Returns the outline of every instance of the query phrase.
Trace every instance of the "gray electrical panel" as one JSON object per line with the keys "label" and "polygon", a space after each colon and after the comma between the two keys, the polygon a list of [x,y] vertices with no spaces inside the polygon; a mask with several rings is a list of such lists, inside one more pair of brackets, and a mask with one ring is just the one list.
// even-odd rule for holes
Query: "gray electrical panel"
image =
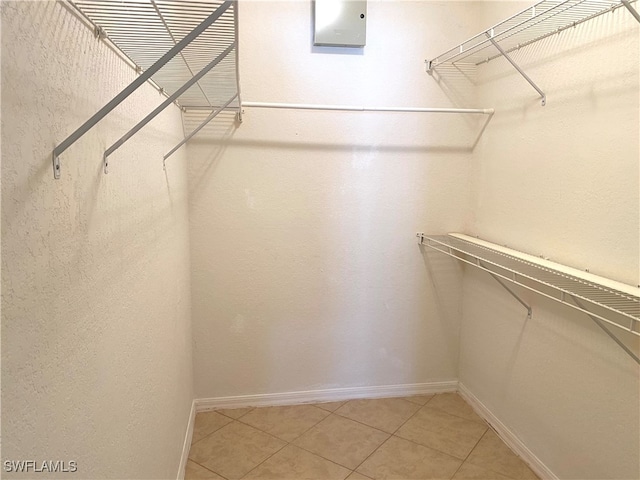
{"label": "gray electrical panel", "polygon": [[366,0],[314,0],[314,45],[322,46],[364,47],[366,42]]}

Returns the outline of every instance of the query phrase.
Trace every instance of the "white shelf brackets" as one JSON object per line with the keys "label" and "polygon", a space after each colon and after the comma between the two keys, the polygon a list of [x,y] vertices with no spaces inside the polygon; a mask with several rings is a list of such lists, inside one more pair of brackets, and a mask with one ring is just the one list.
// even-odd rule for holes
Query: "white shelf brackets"
{"label": "white shelf brackets", "polygon": [[[537,92],[540,96],[542,105],[546,105],[546,95],[510,56],[511,52],[585,22],[605,13],[614,11],[623,6],[640,22],[640,16],[635,8],[630,4],[637,0],[543,0],[514,15],[430,60],[426,60],[427,73],[432,74],[437,67],[446,64],[463,64],[480,65],[498,57],[503,56]],[[492,45],[499,53],[491,51]]]}
{"label": "white shelf brackets", "polygon": [[640,365],[640,358],[604,324],[610,325],[640,337],[640,289],[589,274],[512,250],[461,234],[437,235],[426,235],[418,232],[419,244],[450,256],[458,260],[487,272],[527,309],[529,320],[532,315],[532,309],[520,296],[506,285],[505,281],[514,284],[586,314],[636,362]]}
{"label": "white shelf brackets", "polygon": [[[52,156],[54,178],[60,178],[60,155],[147,81],[153,81],[168,98],[106,150],[103,157],[104,170],[107,174],[108,157],[173,102],[182,108],[195,106],[209,108],[214,112],[207,121],[235,101],[240,104],[239,82],[237,75],[237,0],[184,1],[168,0],[79,0],[69,3],[85,21],[94,26],[98,39],[107,39],[130,61],[136,65],[139,76],[81,126],[53,149]],[[210,54],[212,59],[204,66],[202,51]],[[164,160],[185,143],[181,143],[165,156]],[[218,74],[213,68],[220,64],[225,64]]]}

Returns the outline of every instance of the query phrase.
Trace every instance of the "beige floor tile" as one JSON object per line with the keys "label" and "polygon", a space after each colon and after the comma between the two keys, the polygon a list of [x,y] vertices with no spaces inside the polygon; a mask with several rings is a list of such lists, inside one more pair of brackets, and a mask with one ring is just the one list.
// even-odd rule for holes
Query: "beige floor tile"
{"label": "beige floor tile", "polygon": [[396,430],[418,410],[421,408],[420,405],[400,398],[388,398],[386,399],[354,400],[348,402],[336,410],[336,414],[340,415],[365,424],[392,434]]}
{"label": "beige floor tile", "polygon": [[473,410],[470,405],[467,404],[463,398],[456,393],[437,394],[429,403],[429,407],[437,408],[446,412],[447,413],[481,423],[486,423]]}
{"label": "beige floor tile", "polygon": [[196,414],[192,439],[192,444],[221,428],[231,422],[232,420],[214,411],[202,412]]}
{"label": "beige floor tile", "polygon": [[354,469],[388,438],[388,434],[354,421],[337,415],[330,415],[297,439],[294,444],[320,456],[350,469]]}
{"label": "beige floor tile", "polygon": [[392,436],[357,469],[358,472],[377,480],[388,479],[419,480],[438,479],[450,479],[463,461],[437,451],[394,436]]}
{"label": "beige floor tile", "polygon": [[254,409],[251,407],[246,408],[224,409],[217,410],[217,412],[221,414],[236,420],[240,418],[249,412]]}
{"label": "beige floor tile", "polygon": [[434,395],[412,395],[414,396],[402,397],[402,398],[406,400],[424,406],[432,397],[433,399]]}
{"label": "beige floor tile", "polygon": [[316,407],[312,405],[295,405],[293,406],[284,406],[257,408],[242,417],[241,421],[261,430],[284,440],[288,442],[292,441],[330,414],[330,412]]}
{"label": "beige floor tile", "polygon": [[397,436],[451,455],[464,460],[482,437],[488,427],[473,421],[458,417],[430,407],[431,401],[419,411],[396,432]]}
{"label": "beige floor tile", "polygon": [[348,476],[346,480],[373,480],[369,478],[371,477],[367,477],[359,473],[354,471]]}
{"label": "beige floor tile", "polygon": [[499,473],[513,479],[522,480],[532,480],[538,478],[524,462],[513,452],[509,448],[491,429],[489,429],[468,457],[467,462],[473,465],[481,467],[485,469]]}
{"label": "beige floor tile", "polygon": [[193,445],[189,454],[189,458],[211,470],[229,479],[238,479],[287,444],[283,441],[249,426],[234,421]]}
{"label": "beige floor tile", "polygon": [[187,463],[186,467],[184,480],[225,480],[224,478],[190,460]]}
{"label": "beige floor tile", "polygon": [[471,464],[467,462],[465,462],[451,479],[456,480],[510,480],[509,478],[499,474]]}
{"label": "beige floor tile", "polygon": [[288,445],[249,473],[245,478],[249,479],[296,480],[310,479],[319,480],[344,480],[351,472],[347,469],[293,445]]}
{"label": "beige floor tile", "polygon": [[314,405],[318,407],[328,411],[333,412],[343,405],[347,401],[342,401],[340,402],[330,402],[318,403]]}

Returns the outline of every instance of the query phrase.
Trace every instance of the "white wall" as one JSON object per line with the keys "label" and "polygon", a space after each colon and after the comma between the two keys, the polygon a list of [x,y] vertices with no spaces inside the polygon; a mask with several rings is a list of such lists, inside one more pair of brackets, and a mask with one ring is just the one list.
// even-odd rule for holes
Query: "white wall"
{"label": "white wall", "polygon": [[180,112],[172,106],[112,156],[109,175],[101,173],[102,152],[164,98],[148,84],[62,155],[62,179],[52,179],[51,149],[135,78],[135,73],[59,3],[51,2],[2,2],[2,460],[75,460],[79,469],[72,478],[175,478],[192,400],[190,309],[186,171],[184,152],[175,155],[163,173],[162,156],[182,135]]}
{"label": "white wall", "polygon": [[[633,285],[640,285],[639,96],[639,25],[623,8],[514,53],[514,58],[548,95],[547,106],[541,107],[535,91],[502,58],[480,68],[479,102],[498,111],[478,148],[473,163],[473,225],[468,233],[530,253]],[[559,478],[599,479],[612,478],[640,478],[639,367],[586,316],[527,292],[520,292],[533,308],[533,319],[526,321],[526,311],[486,274],[470,268],[464,272],[464,310],[461,337],[460,380],[530,448]],[[485,3],[484,15],[486,26],[528,5],[509,2]],[[638,351],[638,339],[620,333],[623,340]]]}
{"label": "white wall", "polygon": [[[190,199],[194,340],[194,372],[197,398],[351,387],[405,384],[457,379],[460,272],[452,261],[436,256],[430,264],[416,243],[415,232],[464,230],[469,223],[470,152],[479,119],[444,115],[262,110],[246,108],[243,124],[236,129],[228,118],[219,120],[209,131],[189,143]],[[244,101],[382,106],[452,106],[452,102],[425,72],[423,63],[430,50],[444,48],[448,31],[469,36],[478,12],[474,4],[453,3],[369,1],[367,46],[362,50],[312,47],[311,2],[242,2],[240,10],[240,66]],[[429,268],[443,271],[432,277]]]}

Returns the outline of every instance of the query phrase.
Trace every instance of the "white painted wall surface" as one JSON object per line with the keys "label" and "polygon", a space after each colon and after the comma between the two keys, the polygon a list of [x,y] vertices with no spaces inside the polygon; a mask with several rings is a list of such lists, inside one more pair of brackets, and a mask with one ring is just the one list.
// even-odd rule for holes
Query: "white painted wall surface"
{"label": "white painted wall surface", "polygon": [[[198,398],[367,386],[407,384],[457,379],[461,271],[448,259],[436,257],[428,264],[414,238],[417,231],[444,232],[468,227],[471,146],[479,119],[452,115],[264,110],[246,108],[243,125],[235,128],[229,119],[220,119],[208,132],[188,143],[190,199],[195,390]],[[372,1],[368,3],[367,46],[362,50],[312,47],[311,2],[243,2],[240,9],[240,56],[242,91],[244,101],[381,106],[456,106],[424,71],[424,60],[429,49],[445,48],[447,34],[470,35],[478,12],[474,3]],[[442,271],[432,277],[429,268]]]}
{"label": "white painted wall surface", "polygon": [[180,112],[171,107],[113,155],[108,176],[101,173],[102,152],[164,98],[148,84],[63,154],[61,180],[52,179],[51,149],[135,78],[135,73],[58,2],[2,2],[2,460],[76,460],[79,472],[67,475],[74,478],[176,478],[192,398],[190,308],[186,171],[184,151],[177,154],[163,173],[162,156],[182,135]]}
{"label": "white painted wall surface", "polygon": [[[639,131],[639,31],[637,22],[623,8],[514,53],[513,57],[548,95],[547,107],[541,107],[535,91],[502,58],[480,68],[479,102],[496,107],[496,115],[479,146],[473,162],[473,225],[469,232],[490,241],[578,268],[633,285],[639,285],[640,212]],[[522,290],[521,294],[533,306],[533,319],[526,321],[526,311],[486,274],[467,267],[464,274],[464,310],[461,337],[460,380],[560,478],[591,479],[640,479],[639,367],[586,316]],[[484,8],[484,22],[488,26],[528,5],[509,2],[486,2]],[[620,333],[623,340],[638,351],[638,340]]]}

